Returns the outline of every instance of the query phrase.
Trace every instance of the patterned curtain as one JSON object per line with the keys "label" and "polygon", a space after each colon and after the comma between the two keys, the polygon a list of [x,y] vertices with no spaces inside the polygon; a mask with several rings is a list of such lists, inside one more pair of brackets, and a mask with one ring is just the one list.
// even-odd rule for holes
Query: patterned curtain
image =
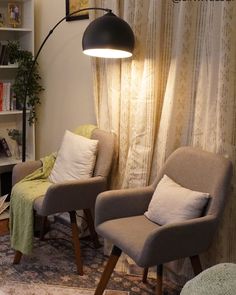
{"label": "patterned curtain", "polygon": [[[136,38],[135,52],[133,58],[125,60],[97,60],[93,62],[93,67],[97,118],[100,127],[115,132],[118,138],[118,152],[117,165],[114,169],[112,187],[114,188],[142,186],[152,182],[167,157],[177,148],[184,145],[196,146],[229,157],[235,165],[236,158],[236,1],[203,1],[139,0],[92,0],[93,5],[111,8],[131,25]],[[224,261],[236,261],[236,194],[232,192],[228,202],[219,232],[209,252],[201,257],[205,267]],[[175,284],[179,281],[182,285],[192,274],[189,263],[185,260],[169,263],[166,278]]]}

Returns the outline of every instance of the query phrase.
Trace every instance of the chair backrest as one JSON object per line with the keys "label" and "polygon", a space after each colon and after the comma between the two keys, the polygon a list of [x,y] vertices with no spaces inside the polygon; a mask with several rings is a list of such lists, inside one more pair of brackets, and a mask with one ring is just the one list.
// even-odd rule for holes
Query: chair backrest
{"label": "chair backrest", "polygon": [[171,154],[171,155],[167,160],[160,172],[155,183],[158,183],[165,173],[167,175],[172,179],[184,187],[197,191],[206,192],[210,194],[211,198],[206,209],[205,215],[210,214],[214,215],[217,220],[223,211],[232,175],[232,165],[231,161],[220,155],[204,151],[197,148],[189,147],[181,147]]}
{"label": "chair backrest", "polygon": [[94,171],[94,176],[101,176],[107,178],[110,171],[113,157],[114,153],[115,140],[115,136],[113,133],[104,131],[100,129],[95,129],[93,130],[91,138],[99,141],[98,146],[98,152],[95,166]]}

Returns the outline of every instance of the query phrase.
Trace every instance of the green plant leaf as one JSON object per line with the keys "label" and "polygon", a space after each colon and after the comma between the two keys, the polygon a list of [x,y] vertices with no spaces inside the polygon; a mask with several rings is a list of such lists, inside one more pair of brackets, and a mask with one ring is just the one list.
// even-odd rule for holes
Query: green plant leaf
{"label": "green plant leaf", "polygon": [[38,63],[35,64],[30,77],[29,76],[30,71],[33,64],[33,57],[32,53],[26,50],[21,50],[19,41],[8,41],[7,49],[8,47],[9,60],[13,63],[18,61],[18,67],[14,83],[12,86],[12,89],[17,100],[19,104],[23,105],[25,99],[26,89],[27,86],[27,98],[26,103],[27,107],[30,111],[29,118],[29,123],[30,125],[37,121],[36,106],[40,104],[40,98],[39,94],[44,90],[40,83],[41,77],[38,70]]}

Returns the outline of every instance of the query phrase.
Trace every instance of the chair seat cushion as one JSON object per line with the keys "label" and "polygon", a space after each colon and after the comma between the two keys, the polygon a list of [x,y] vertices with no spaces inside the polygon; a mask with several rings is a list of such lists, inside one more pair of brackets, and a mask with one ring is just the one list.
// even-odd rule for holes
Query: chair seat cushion
{"label": "chair seat cushion", "polygon": [[98,140],[89,139],[66,130],[61,146],[58,152],[56,160],[50,175],[49,180],[54,183],[58,183],[70,180],[82,179],[87,178],[92,176],[96,160],[96,156],[98,144]]}
{"label": "chair seat cushion", "polygon": [[117,219],[106,221],[99,225],[96,229],[99,234],[110,241],[124,252],[135,261],[138,265],[142,266],[142,262],[140,260],[140,253],[142,253],[146,240],[149,236],[152,231],[157,230],[160,226],[148,220],[143,214],[139,216],[135,216]]}
{"label": "chair seat cushion", "polygon": [[207,203],[209,198],[209,194],[207,193],[195,191],[185,188],[175,182],[166,175],[165,174],[158,184],[152,198],[147,211],[144,213],[147,218],[156,223],[160,225],[163,225],[176,222],[181,222],[190,219],[196,218],[202,216],[203,211]]}

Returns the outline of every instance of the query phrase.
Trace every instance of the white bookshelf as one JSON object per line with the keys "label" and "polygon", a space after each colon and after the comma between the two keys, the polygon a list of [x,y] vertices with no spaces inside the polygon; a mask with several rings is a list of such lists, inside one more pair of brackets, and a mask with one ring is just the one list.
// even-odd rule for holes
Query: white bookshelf
{"label": "white bookshelf", "polygon": [[0,27],[0,31],[15,32],[32,32],[32,29],[30,28],[19,28],[5,27]]}
{"label": "white bookshelf", "polygon": [[[6,140],[12,155],[11,157],[6,157],[1,155],[0,160],[0,173],[11,171],[12,167],[17,163],[21,162],[20,158],[16,157],[16,153],[17,147],[16,142],[8,136],[8,129],[15,129],[22,130],[22,111],[6,111],[4,112],[0,112],[0,137],[4,137]],[[35,160],[35,130],[34,126],[30,126],[27,123],[26,132],[26,160]],[[27,116],[29,116],[29,111],[27,111]]]}
{"label": "white bookshelf", "polygon": [[14,64],[15,65],[10,64],[8,65],[0,65],[0,69],[17,69],[18,67],[18,66]]}
{"label": "white bookshelf", "polygon": [[[0,112],[0,116],[2,116],[6,115],[6,116],[10,115],[10,116],[14,115],[18,115],[22,114],[22,111],[20,110],[14,110],[10,111],[2,111]],[[29,113],[29,111],[26,112]]]}
{"label": "white bookshelf", "polygon": [[[4,15],[4,26],[0,28],[0,41],[13,40],[18,40],[22,49],[27,50],[34,53],[34,0],[18,0],[14,1],[4,0],[0,0],[0,13]],[[22,130],[22,111],[18,110],[14,110],[12,111],[4,111],[0,112],[0,136],[5,138],[9,146],[12,156],[10,157],[5,157],[1,155],[0,160],[0,173],[11,171],[12,167],[17,163],[22,161],[19,159],[15,158],[15,142],[8,135],[7,129],[17,129]],[[26,146],[26,159],[31,160],[35,159],[35,130],[34,126],[30,126],[27,123]],[[8,3],[19,3],[21,8],[21,23],[18,27],[14,27],[8,23]],[[14,82],[14,78],[17,68],[17,64],[12,65],[0,65],[0,81],[9,81]],[[29,115],[29,112],[26,113]]]}

